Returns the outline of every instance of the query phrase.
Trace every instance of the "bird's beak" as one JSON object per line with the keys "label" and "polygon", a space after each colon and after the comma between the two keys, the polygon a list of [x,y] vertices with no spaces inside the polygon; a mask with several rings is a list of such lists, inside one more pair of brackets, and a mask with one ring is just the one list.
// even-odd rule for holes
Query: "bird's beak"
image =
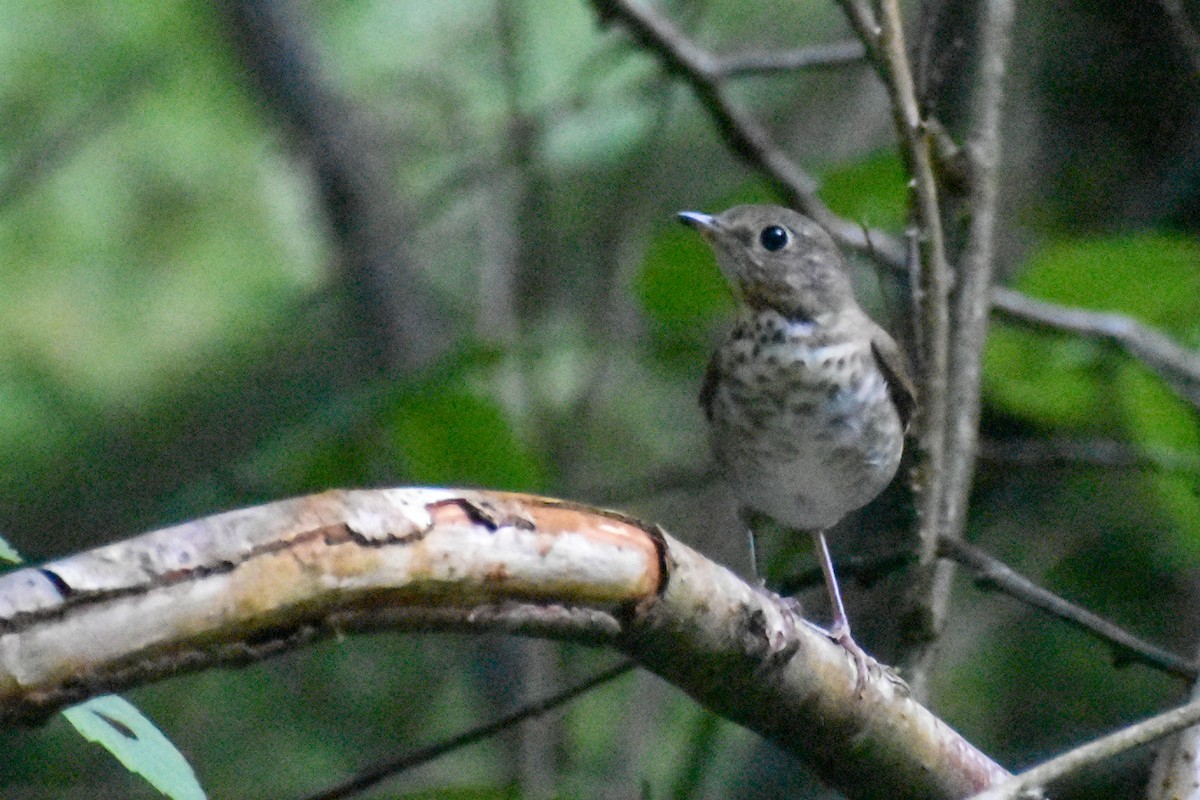
{"label": "bird's beak", "polygon": [[710,239],[716,234],[718,227],[714,217],[705,213],[692,211],[684,211],[677,214],[678,219],[685,224],[699,231],[706,239]]}

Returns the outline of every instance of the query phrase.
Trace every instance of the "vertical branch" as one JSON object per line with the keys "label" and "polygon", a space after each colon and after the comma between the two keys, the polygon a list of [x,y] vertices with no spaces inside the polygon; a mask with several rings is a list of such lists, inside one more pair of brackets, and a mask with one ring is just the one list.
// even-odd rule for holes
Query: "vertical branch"
{"label": "vertical branch", "polygon": [[910,613],[909,636],[919,643],[931,641],[937,630],[933,615],[937,561],[937,542],[943,526],[941,511],[945,494],[950,321],[949,296],[951,282],[934,170],[931,137],[921,117],[911,67],[906,50],[898,0],[879,0],[874,16],[859,0],[841,0],[858,34],[876,37],[866,42],[888,91],[903,158],[909,171],[913,221],[910,235],[915,240],[918,262],[912,265],[913,306],[916,324],[920,410],[917,422],[918,459],[915,482],[918,500],[920,573]]}
{"label": "vertical branch", "polygon": [[983,6],[978,35],[980,46],[977,84],[971,102],[971,128],[965,145],[972,180],[968,199],[971,218],[961,262],[959,282],[955,299],[955,333],[951,361],[949,405],[952,423],[948,431],[946,496],[944,502],[945,535],[956,537],[962,534],[978,436],[982,352],[987,334],[995,256],[994,244],[998,201],[997,169],[1000,156],[1000,129],[1004,79],[1015,3],[1011,0],[988,0]]}
{"label": "vertical branch", "polygon": [[[950,354],[944,460],[936,479],[941,487],[938,511],[940,536],[959,539],[965,526],[978,437],[982,354],[987,334],[995,254],[994,244],[998,201],[997,167],[1000,155],[1000,126],[1003,89],[1015,3],[1011,0],[987,0],[983,5],[977,37],[979,44],[978,75],[971,99],[971,121],[965,149],[971,177],[968,204],[971,214],[954,297],[953,344]],[[950,588],[955,566],[950,560],[933,563],[929,590],[917,601],[926,603],[922,617],[929,624],[908,662],[916,682],[923,682],[932,656],[931,640],[943,629],[949,606]]]}
{"label": "vertical branch", "polygon": [[320,199],[338,255],[335,265],[341,289],[348,303],[345,318],[364,364],[385,375],[415,369],[432,362],[445,351],[448,338],[441,306],[405,248],[404,235],[409,221],[389,185],[387,168],[370,129],[361,118],[360,110],[329,85],[317,51],[304,29],[298,8],[287,0],[216,0],[216,5],[253,92],[287,132],[294,148],[313,167]]}

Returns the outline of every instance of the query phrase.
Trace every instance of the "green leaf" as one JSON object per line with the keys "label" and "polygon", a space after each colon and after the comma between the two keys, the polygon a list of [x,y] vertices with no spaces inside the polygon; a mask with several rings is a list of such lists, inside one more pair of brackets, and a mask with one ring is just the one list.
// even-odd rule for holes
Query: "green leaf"
{"label": "green leaf", "polygon": [[187,761],[155,725],[130,703],[115,695],[97,697],[63,711],[63,716],[87,739],[100,745],[109,751],[130,771],[140,775],[163,794],[175,800],[203,800],[206,796]]}
{"label": "green leaf", "polygon": [[898,154],[892,149],[875,153],[860,161],[831,169],[824,173],[818,194],[836,214],[870,227],[897,230],[902,228],[908,214],[907,177]]}
{"label": "green leaf", "polygon": [[14,548],[0,535],[0,561],[7,561],[14,564],[21,563],[23,560],[15,548]]}

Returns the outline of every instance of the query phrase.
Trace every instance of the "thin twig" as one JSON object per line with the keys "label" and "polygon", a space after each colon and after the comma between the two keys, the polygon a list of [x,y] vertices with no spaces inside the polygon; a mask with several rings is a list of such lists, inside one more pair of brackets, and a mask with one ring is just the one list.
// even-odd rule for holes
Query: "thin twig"
{"label": "thin twig", "polygon": [[881,231],[870,231],[870,241],[857,224],[838,217],[816,194],[817,181],[775,144],[767,130],[728,97],[719,69],[719,59],[693,42],[668,20],[646,6],[624,0],[591,0],[602,21],[618,21],[642,47],[657,56],[668,71],[681,77],[691,88],[716,124],[722,137],[733,152],[761,171],[787,204],[801,211],[819,223],[844,245],[865,252],[871,245],[893,264],[904,263],[903,250],[895,238]]}
{"label": "thin twig", "polygon": [[1038,790],[1053,781],[1092,765],[1100,763],[1136,747],[1144,745],[1200,722],[1200,701],[1194,701],[1113,733],[1067,752],[991,788],[972,796],[967,800],[1015,800],[1031,790]]}
{"label": "thin twig", "polygon": [[876,68],[882,70],[886,69],[886,61],[880,52],[881,29],[874,13],[864,0],[838,0],[851,27],[866,49],[869,57]]}
{"label": "thin twig", "polygon": [[[948,432],[948,390],[950,322],[949,297],[951,282],[930,138],[923,124],[905,42],[898,0],[881,0],[876,4],[879,29],[876,65],[887,90],[902,154],[910,179],[912,219],[910,234],[919,254],[918,263],[910,265],[913,316],[917,352],[920,405],[915,434],[918,448],[915,480],[917,496],[919,573],[907,617],[905,636],[914,646],[909,652],[910,681],[917,696],[923,696],[924,658],[941,625],[940,600],[949,587],[937,558],[937,539],[944,529],[943,502],[948,486],[945,464]],[[865,13],[861,2],[843,0],[848,13]],[[864,25],[852,15],[851,22],[858,30]]]}
{"label": "thin twig", "polygon": [[866,58],[866,48],[857,38],[843,41],[816,45],[792,50],[758,53],[745,53],[718,58],[714,70],[715,75],[729,78],[766,73],[836,68],[861,62]]}
{"label": "thin twig", "polygon": [[1114,342],[1166,381],[1176,393],[1196,407],[1200,409],[1200,352],[1187,349],[1163,334],[1129,317],[1119,314],[1067,307],[1030,297],[1005,287],[994,287],[992,295],[993,308],[997,311],[1025,323]]}
{"label": "thin twig", "polygon": [[945,537],[939,541],[941,555],[971,570],[981,586],[997,589],[1031,606],[1042,610],[1108,643],[1113,649],[1117,662],[1138,662],[1170,674],[1194,681],[1200,673],[1197,664],[1146,642],[1107,620],[1060,597],[1028,580],[998,560],[963,540]]}
{"label": "thin twig", "polygon": [[308,796],[304,800],[338,800],[366,790],[391,777],[488,738],[525,721],[542,715],[575,699],[585,693],[633,670],[636,665],[627,660],[574,686],[526,706],[491,723],[483,725],[443,741],[370,766],[340,783]]}

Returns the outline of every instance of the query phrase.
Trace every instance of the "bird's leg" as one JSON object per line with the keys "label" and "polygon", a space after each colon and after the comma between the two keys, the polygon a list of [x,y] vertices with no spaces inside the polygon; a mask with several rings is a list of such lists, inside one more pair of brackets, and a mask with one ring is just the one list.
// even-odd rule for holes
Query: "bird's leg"
{"label": "bird's leg", "polygon": [[840,645],[854,658],[857,669],[856,685],[860,692],[865,686],[867,673],[867,665],[869,657],[852,638],[849,621],[844,609],[840,591],[830,554],[823,531],[815,531],[813,537],[832,608],[832,623],[828,631],[829,637]]}
{"label": "bird's leg", "polygon": [[765,578],[760,570],[758,557],[757,534],[754,526],[747,526],[748,533],[749,553],[753,574],[756,580],[765,584]]}
{"label": "bird's leg", "polygon": [[748,532],[749,554],[753,577],[760,586],[765,586],[765,577],[760,569],[758,557],[757,536],[756,526],[761,522],[761,518],[751,510],[743,507],[739,511],[739,517]]}

